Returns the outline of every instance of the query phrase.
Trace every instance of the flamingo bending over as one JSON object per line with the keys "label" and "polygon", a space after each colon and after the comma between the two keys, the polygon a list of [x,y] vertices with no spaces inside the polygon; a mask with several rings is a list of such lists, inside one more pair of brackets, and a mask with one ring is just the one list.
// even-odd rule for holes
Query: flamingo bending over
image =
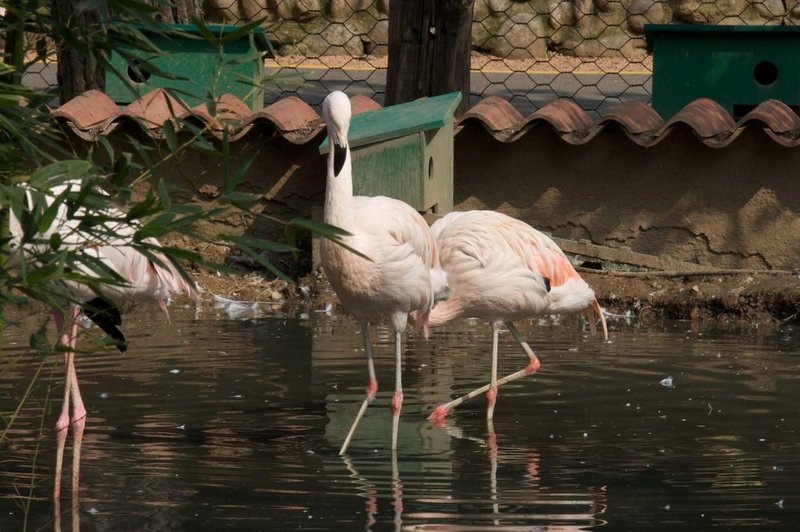
{"label": "flamingo bending over", "polygon": [[330,147],[327,164],[327,177],[323,221],[348,231],[349,235],[342,238],[343,243],[370,259],[364,258],[329,240],[322,239],[320,245],[321,262],[327,277],[343,306],[360,323],[367,362],[369,379],[365,398],[340,449],[340,456],[345,453],[358,424],[378,389],[368,331],[369,322],[388,314],[395,337],[395,391],[390,404],[393,416],[392,435],[392,450],[396,449],[399,416],[403,400],[401,353],[401,335],[406,328],[409,312],[418,314],[417,324],[427,332],[428,315],[436,302],[447,296],[447,277],[440,266],[435,241],[423,217],[405,202],[383,196],[373,197],[354,196],[351,156],[348,141],[348,132],[351,116],[351,102],[344,93],[335,90],[323,101],[323,115],[326,122]]}
{"label": "flamingo bending over", "polygon": [[[536,372],[540,366],[539,360],[512,322],[536,314],[581,312],[588,317],[591,330],[595,332],[595,316],[599,318],[606,341],[608,336],[605,318],[593,291],[580,276],[559,247],[548,237],[524,222],[494,211],[451,212],[435,222],[431,228],[439,248],[441,264],[447,273],[452,297],[434,307],[428,318],[429,327],[436,327],[459,317],[474,317],[490,320],[492,329],[492,354],[490,383],[454,400],[436,407],[428,418],[440,425],[451,409],[482,393],[487,392],[487,420],[492,421],[498,386]],[[501,322],[505,324],[530,359],[527,367],[501,379],[497,379],[498,339]]]}
{"label": "flamingo bending over", "polygon": [[[10,210],[9,220],[11,264],[19,263],[21,253],[32,259],[49,248],[53,235],[58,234],[61,249],[67,249],[87,258],[72,266],[89,279],[112,279],[118,277],[117,282],[100,282],[95,288],[73,281],[65,281],[68,293],[65,303],[72,305],[70,324],[66,324],[63,310],[53,307],[54,320],[60,335],[59,343],[65,348],[65,381],[62,408],[55,426],[59,442],[57,458],[57,480],[55,493],[58,497],[63,444],[70,424],[76,426],[76,447],[85,422],[86,410],[81,394],[74,362],[78,330],[78,318],[82,312],[115,340],[117,346],[123,353],[127,347],[124,334],[120,331],[121,317],[116,301],[129,300],[155,300],[170,320],[166,303],[172,295],[185,293],[194,298],[198,297],[195,288],[186,280],[166,257],[154,249],[148,252],[161,263],[157,263],[131,245],[138,226],[124,221],[122,213],[112,208],[95,211],[79,208],[70,216],[67,201],[62,201],[49,227],[37,234],[35,239],[23,244],[24,231],[17,214]],[[79,191],[83,185],[80,181],[69,181],[53,186],[43,200],[47,208],[57,199]],[[105,218],[103,230],[90,234],[80,228],[81,219],[92,216]],[[29,210],[36,207],[33,192],[29,188],[25,192]],[[145,238],[141,242],[157,248],[159,244],[155,238]],[[107,274],[100,274],[96,268],[109,270]],[[89,268],[88,262],[95,264],[95,268]],[[73,406],[70,418],[70,402]]]}

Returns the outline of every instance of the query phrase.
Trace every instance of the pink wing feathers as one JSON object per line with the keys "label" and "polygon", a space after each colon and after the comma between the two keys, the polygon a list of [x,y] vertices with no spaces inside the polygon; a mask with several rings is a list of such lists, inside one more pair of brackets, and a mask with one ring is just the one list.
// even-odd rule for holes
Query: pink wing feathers
{"label": "pink wing feathers", "polygon": [[[523,222],[494,211],[469,211],[448,214],[431,227],[440,249],[441,259],[449,275],[453,299],[435,309],[431,319],[436,325],[467,312],[478,317],[503,320],[544,312],[584,312],[589,318],[590,326],[594,332],[594,314],[600,320],[607,338],[605,320],[593,291],[581,277],[561,250],[550,238]],[[550,291],[545,296],[540,289],[542,281],[539,276],[546,277],[550,283]]]}

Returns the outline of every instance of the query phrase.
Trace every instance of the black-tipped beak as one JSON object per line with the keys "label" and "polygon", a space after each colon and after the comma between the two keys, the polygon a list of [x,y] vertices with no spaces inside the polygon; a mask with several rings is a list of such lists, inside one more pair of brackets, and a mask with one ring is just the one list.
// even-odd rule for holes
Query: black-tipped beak
{"label": "black-tipped beak", "polygon": [[338,176],[344,164],[347,150],[346,146],[341,146],[338,144],[334,143],[333,147],[334,155],[334,175]]}
{"label": "black-tipped beak", "polygon": [[551,282],[549,278],[547,277],[543,277],[545,287],[547,292],[549,293],[551,290]]}

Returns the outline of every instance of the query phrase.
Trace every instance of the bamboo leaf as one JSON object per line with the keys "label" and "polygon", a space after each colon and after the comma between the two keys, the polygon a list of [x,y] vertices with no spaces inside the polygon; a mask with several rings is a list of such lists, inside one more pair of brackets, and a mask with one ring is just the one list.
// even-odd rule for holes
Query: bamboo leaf
{"label": "bamboo leaf", "polygon": [[33,173],[30,178],[29,183],[36,188],[50,188],[46,186],[48,182],[55,180],[63,181],[87,175],[93,166],[89,161],[72,159],[54,162],[41,168]]}
{"label": "bamboo leaf", "polygon": [[158,188],[160,200],[162,206],[165,210],[169,211],[171,208],[171,202],[169,194],[167,190],[166,185],[163,179],[159,179],[158,184]]}
{"label": "bamboo leaf", "polygon": [[177,136],[175,131],[173,122],[170,120],[166,120],[163,125],[163,129],[165,137],[168,147],[170,151],[174,152],[178,150],[178,143]]}

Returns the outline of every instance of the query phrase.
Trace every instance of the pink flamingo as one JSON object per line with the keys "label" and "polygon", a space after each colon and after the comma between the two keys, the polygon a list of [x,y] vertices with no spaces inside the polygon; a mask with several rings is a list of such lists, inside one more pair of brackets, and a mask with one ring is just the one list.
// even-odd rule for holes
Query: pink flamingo
{"label": "pink flamingo", "polygon": [[[124,214],[112,208],[96,212],[79,209],[70,217],[67,202],[62,201],[48,229],[37,234],[35,241],[22,245],[23,230],[16,213],[12,212],[9,220],[11,259],[18,264],[21,260],[18,252],[21,246],[24,254],[31,258],[48,249],[53,235],[58,234],[60,238],[60,248],[79,253],[86,258],[75,267],[79,272],[89,278],[101,280],[95,287],[72,281],[66,281],[69,302],[72,306],[69,326],[65,326],[65,317],[61,308],[53,308],[54,321],[61,336],[59,340],[65,351],[65,381],[62,408],[55,427],[58,437],[56,497],[58,497],[63,446],[68,428],[71,423],[75,428],[76,454],[85,422],[86,410],[81,394],[74,362],[78,331],[78,318],[82,312],[111,337],[123,353],[127,347],[125,337],[118,327],[121,323],[121,315],[115,301],[132,300],[151,300],[157,302],[169,319],[167,302],[172,295],[186,292],[192,298],[197,298],[195,287],[183,277],[169,260],[157,250],[159,243],[155,238],[145,238],[142,242],[157,249],[149,250],[150,258],[131,245],[137,227],[124,221]],[[51,188],[44,200],[48,208],[58,198],[78,192],[83,185],[77,181],[70,181]],[[80,228],[81,219],[90,215],[106,217],[102,236],[90,235]],[[35,208],[34,196],[30,190],[26,190],[28,208]],[[101,277],[96,268],[107,270]],[[87,265],[88,260],[95,264],[95,269]],[[72,403],[72,415],[70,419],[70,403]]]}
{"label": "pink flamingo", "polygon": [[401,335],[406,328],[409,312],[418,314],[417,324],[427,332],[427,318],[435,302],[447,296],[446,274],[441,270],[435,242],[424,218],[410,206],[401,201],[386,197],[370,197],[354,196],[351,157],[347,138],[351,115],[350,101],[344,93],[337,91],[327,96],[323,104],[323,115],[326,121],[330,148],[327,164],[327,180],[324,209],[324,221],[350,233],[342,238],[344,244],[363,255],[359,256],[338,244],[323,238],[320,244],[321,261],[327,277],[343,306],[360,323],[367,362],[369,379],[365,398],[338,453],[344,454],[360,420],[377,392],[377,383],[368,331],[369,322],[388,314],[395,336],[395,360],[396,368],[395,391],[390,404],[393,416],[392,435],[392,450],[396,449],[399,416],[403,400],[401,354]]}
{"label": "pink flamingo", "polygon": [[[428,326],[435,327],[462,316],[489,319],[492,329],[492,354],[490,383],[454,400],[436,407],[428,418],[440,426],[451,409],[480,394],[487,392],[487,420],[491,422],[499,386],[535,372],[541,367],[539,360],[512,322],[535,314],[581,312],[588,317],[591,330],[595,332],[595,316],[600,320],[606,341],[608,336],[605,318],[592,290],[576,271],[562,251],[550,238],[523,222],[494,211],[452,212],[436,221],[431,228],[439,248],[441,264],[447,273],[451,296],[449,300],[437,304],[428,317]],[[528,367],[497,380],[498,336],[503,321],[529,358]]]}

